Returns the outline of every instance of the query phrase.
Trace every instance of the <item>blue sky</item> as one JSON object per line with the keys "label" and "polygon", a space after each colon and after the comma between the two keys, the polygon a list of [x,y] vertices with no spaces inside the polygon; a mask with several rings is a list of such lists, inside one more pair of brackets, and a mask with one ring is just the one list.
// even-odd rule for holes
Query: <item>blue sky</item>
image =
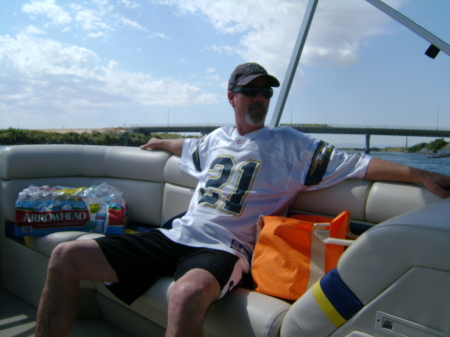
{"label": "blue sky", "polygon": [[[11,127],[25,129],[94,128],[157,124],[234,124],[233,112],[226,98],[226,83],[235,65],[249,61],[257,62],[283,81],[306,7],[307,0],[103,0],[81,1],[45,0],[0,1],[0,129]],[[430,44],[385,15],[364,0],[320,0],[311,30],[281,122],[368,126],[401,126],[450,128],[450,57],[442,52],[433,60],[423,54]],[[387,4],[397,9],[448,43],[450,39],[450,0],[385,0]],[[364,144],[364,136],[318,135],[323,139],[336,144],[350,143]],[[407,138],[372,136],[372,146],[404,146]],[[428,138],[408,137],[408,145],[433,140]],[[278,95],[274,94],[267,122],[271,119]]]}

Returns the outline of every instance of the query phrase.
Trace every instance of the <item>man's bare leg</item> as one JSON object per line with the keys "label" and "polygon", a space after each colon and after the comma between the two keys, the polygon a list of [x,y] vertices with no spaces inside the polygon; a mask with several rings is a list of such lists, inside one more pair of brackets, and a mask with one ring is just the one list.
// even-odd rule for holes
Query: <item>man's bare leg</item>
{"label": "man's bare leg", "polygon": [[117,275],[110,265],[96,241],[92,240],[79,240],[64,243],[57,246],[52,253],[49,264],[46,281],[39,305],[37,319],[35,337],[62,337],[68,335],[74,322],[77,310],[77,304],[80,280],[93,280],[111,282],[118,282]]}
{"label": "man's bare leg", "polygon": [[166,332],[166,337],[175,337],[179,336],[188,337],[202,337],[204,319],[206,312],[209,307],[220,295],[220,285],[214,276],[207,271],[202,269],[193,269],[187,273],[175,283],[171,291],[170,295],[168,311],[168,326]]}

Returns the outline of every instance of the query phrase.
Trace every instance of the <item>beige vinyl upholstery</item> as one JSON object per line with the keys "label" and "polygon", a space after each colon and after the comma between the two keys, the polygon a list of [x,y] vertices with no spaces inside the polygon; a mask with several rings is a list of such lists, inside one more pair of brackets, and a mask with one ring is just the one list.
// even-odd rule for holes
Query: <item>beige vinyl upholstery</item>
{"label": "beige vinyl upholstery", "polygon": [[[313,192],[300,193],[291,206],[291,211],[334,216],[346,209],[351,211],[352,221],[376,226],[362,236],[344,253],[338,268],[341,276],[365,305],[364,309],[339,329],[328,324],[320,309],[315,308],[309,292],[293,304],[239,287],[215,304],[208,311],[205,322],[205,336],[279,336],[302,336],[303,326],[308,327],[306,336],[323,336],[342,331],[366,331],[370,335],[379,336],[371,329],[363,330],[366,324],[373,326],[373,313],[386,293],[386,303],[382,305],[383,310],[399,299],[392,313],[449,332],[440,315],[429,320],[420,319],[407,310],[400,308],[406,295],[399,295],[409,289],[415,291],[416,278],[425,280],[432,272],[448,273],[449,242],[448,238],[449,204],[419,185],[349,180],[336,186]],[[78,145],[25,145],[8,147],[0,150],[0,249],[2,285],[32,305],[37,306],[45,278],[47,264],[52,251],[60,242],[93,238],[91,234],[76,232],[60,232],[41,237],[30,237],[25,246],[5,237],[5,222],[14,222],[14,205],[19,192],[30,185],[57,185],[74,187],[98,185],[104,182],[121,189],[128,206],[130,221],[157,227],[187,209],[197,181],[178,169],[179,158],[164,151],[144,151],[138,148]],[[167,302],[173,279],[164,277],[129,307],[117,300],[100,282],[82,282],[79,315],[88,316],[93,307],[98,307],[103,317],[136,336],[143,336],[151,330],[153,336],[163,335],[166,324]],[[449,287],[441,287],[440,296],[444,299],[448,298]],[[448,299],[445,313],[449,318]],[[425,296],[429,291],[417,292]],[[435,216],[446,216],[438,221]],[[446,280],[447,275],[435,280]],[[421,237],[429,243],[424,244]],[[422,273],[425,268],[428,274]]]}
{"label": "beige vinyl upholstery", "polygon": [[347,336],[354,331],[364,332],[374,336],[388,336],[387,332],[395,331],[395,323],[393,329],[381,328],[377,329],[377,313],[381,312],[394,317],[399,321],[407,321],[410,326],[408,336],[435,336],[425,334],[417,327],[411,327],[417,325],[448,334],[450,330],[450,259],[450,198],[436,202],[414,211],[400,215],[374,227],[362,235],[341,258],[337,269],[344,283],[361,302],[364,307],[341,326],[335,326],[320,306],[311,289],[293,305],[286,315],[281,332],[281,337],[298,336]]}

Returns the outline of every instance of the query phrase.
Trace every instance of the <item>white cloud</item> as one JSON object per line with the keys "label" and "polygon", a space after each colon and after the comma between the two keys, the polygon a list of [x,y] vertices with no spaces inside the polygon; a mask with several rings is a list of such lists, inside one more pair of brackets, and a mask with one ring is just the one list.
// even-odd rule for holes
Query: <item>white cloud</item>
{"label": "white cloud", "polygon": [[[265,20],[262,18],[267,18],[265,8],[267,8],[272,12],[276,12],[282,1],[277,1],[276,3],[272,0],[248,0],[244,1],[236,0],[220,1],[198,0],[187,0],[183,1],[173,0],[153,0],[156,2],[177,7],[180,11],[180,16],[187,12],[206,17],[208,21],[212,24],[215,29],[225,33],[233,33],[242,32],[252,28],[258,28]],[[275,5],[277,10],[274,10]]]}
{"label": "white cloud", "polygon": [[145,37],[149,39],[155,38],[168,39],[168,37],[163,33],[152,33],[148,35]]}
{"label": "white cloud", "polygon": [[119,1],[127,7],[127,8],[134,9],[141,7],[142,6],[138,3],[134,1],[124,0]]}
{"label": "white cloud", "polygon": [[[88,49],[76,46],[64,46],[60,43],[49,39],[44,39],[24,34],[19,34],[16,39],[9,36],[0,36],[0,60],[4,73],[2,74],[4,83],[10,81],[15,84],[14,78],[10,75],[15,74],[20,75],[20,82],[29,84],[35,81],[46,84],[45,86],[52,85],[52,81],[59,83],[57,76],[61,75],[69,77],[74,76],[79,79],[89,77],[93,70],[97,68],[97,63],[100,61],[97,55]],[[40,90],[36,88],[33,90]]]}
{"label": "white cloud", "polygon": [[113,12],[114,8],[114,6],[108,3],[108,0],[92,0],[93,3],[97,5],[99,15],[104,16],[108,14]]}
{"label": "white cloud", "polygon": [[135,21],[128,19],[124,17],[120,16],[119,19],[120,22],[125,26],[138,30],[147,31],[147,29]]}
{"label": "white cloud", "polygon": [[[154,78],[151,74],[126,71],[114,60],[105,65],[104,58],[112,59],[106,48],[102,50],[102,59],[94,51],[74,45],[67,45],[49,38],[43,38],[46,33],[38,24],[30,25],[14,38],[6,35],[0,37],[0,106],[3,111],[37,111],[76,114],[93,113],[124,104],[173,106],[180,105],[208,104],[216,102],[216,96],[202,91],[198,86],[170,78]],[[153,0],[177,8],[179,15],[194,14],[206,21],[218,32],[227,36],[226,43],[220,45],[220,38],[201,49],[235,58],[237,54],[243,61],[260,62],[272,73],[280,78],[284,75],[301,23],[307,0],[229,0],[225,1],[197,0]],[[372,36],[387,32],[376,28],[389,20],[369,4],[360,0],[321,0],[302,57],[302,64],[321,66],[332,64],[343,66],[357,62],[361,47]],[[44,18],[49,25],[63,25],[65,31],[80,35],[80,30],[90,38],[109,37],[122,27],[133,28],[135,34],[145,35],[149,38],[168,39],[167,35],[176,36],[170,30],[154,33],[140,33],[148,30],[129,14],[133,20],[121,16],[107,0],[97,0],[93,2],[72,3],[63,9],[53,0],[33,0],[22,6],[22,11],[35,18]],[[197,75],[198,82],[205,85],[227,87],[217,69],[207,68],[203,75]],[[178,62],[190,65],[189,72],[199,74],[195,59],[188,52],[177,55]],[[122,0],[122,7],[135,8],[137,2]],[[134,46],[137,51],[150,50],[153,41],[145,41],[146,49]],[[400,4],[407,0],[390,0],[390,3]],[[154,23],[145,21],[149,28]],[[177,43],[177,37],[170,37]]]}
{"label": "white cloud", "polygon": [[15,38],[8,36],[0,36],[0,66],[3,70],[0,76],[0,82],[9,84],[0,88],[0,103],[11,112],[27,112],[31,107],[36,113],[46,111],[55,114],[81,114],[98,112],[112,107],[118,104],[157,105],[189,105],[214,103],[216,99],[215,95],[204,93],[198,86],[168,78],[156,79],[149,74],[131,72],[121,69],[117,62],[111,60],[107,66],[101,66],[99,57],[92,51],[82,47],[65,45],[50,39],[43,39],[32,35],[20,34]]}
{"label": "white cloud", "polygon": [[87,33],[87,36],[91,38],[95,38],[104,37],[105,35],[105,33],[101,31],[96,31],[98,32],[91,32]]}
{"label": "white cloud", "polygon": [[31,25],[27,27],[26,26],[25,31],[28,34],[34,35],[32,34],[42,35],[46,34],[46,33],[33,25]]}
{"label": "white cloud", "polygon": [[[32,0],[31,2],[23,5],[22,7],[22,11],[32,16],[32,18],[37,18],[38,14],[50,19],[50,23],[46,23],[45,26],[54,25],[71,24],[74,22],[83,30],[88,31],[87,36],[90,37],[96,37],[105,36],[107,32],[113,31],[114,29],[108,22],[111,18],[109,15],[115,8],[105,0],[99,0],[93,1],[93,8],[87,8],[77,3],[72,3],[67,7],[70,12],[57,5],[54,0]],[[129,20],[129,22],[122,22],[122,24],[128,24],[128,26],[133,26],[137,29],[139,25]],[[64,32],[70,31],[70,27],[66,26]]]}
{"label": "white cloud", "polygon": [[22,11],[31,15],[38,15],[38,14],[46,16],[51,19],[53,24],[66,24],[71,22],[72,18],[70,14],[59,6],[55,4],[55,0],[46,0],[38,1],[40,0],[35,0],[30,3],[22,5]]}
{"label": "white cloud", "polygon": [[107,6],[108,2],[108,0],[92,0],[92,2],[93,2],[100,6],[100,7],[104,7]]}
{"label": "white cloud", "polygon": [[214,44],[213,46],[207,47],[208,50],[212,50],[220,54],[224,54],[223,53],[230,55],[235,53],[236,51],[234,50],[236,49],[231,46],[218,46]]}
{"label": "white cloud", "polygon": [[82,29],[85,30],[95,30],[99,29],[110,30],[114,30],[97,15],[96,11],[88,9],[79,9],[75,17],[75,20],[80,23]]}
{"label": "white cloud", "polygon": [[[283,76],[296,41],[308,0],[231,0],[227,1],[187,0],[181,2],[176,0],[154,0],[157,2],[173,6],[179,9],[181,15],[187,12],[206,18],[215,29],[225,34],[241,34],[239,44],[235,46],[214,44],[208,48],[221,53],[234,53],[240,56],[244,61],[255,61],[264,64],[270,71],[279,76]],[[359,0],[320,0],[302,57],[302,63],[321,66],[329,64],[347,65],[357,62],[359,50],[369,36],[386,33],[376,27],[385,24],[389,18],[367,2]],[[391,6],[397,7],[408,0],[390,0]]]}

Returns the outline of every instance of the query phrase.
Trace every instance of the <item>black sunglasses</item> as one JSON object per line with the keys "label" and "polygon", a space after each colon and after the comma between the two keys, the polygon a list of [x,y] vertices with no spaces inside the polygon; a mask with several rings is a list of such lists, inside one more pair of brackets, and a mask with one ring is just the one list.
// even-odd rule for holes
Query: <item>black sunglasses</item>
{"label": "black sunglasses", "polygon": [[272,97],[273,95],[273,89],[269,87],[254,87],[240,86],[236,86],[233,90],[234,93],[241,93],[246,96],[251,97],[256,97],[259,93],[260,92],[262,93],[263,97],[267,99]]}

